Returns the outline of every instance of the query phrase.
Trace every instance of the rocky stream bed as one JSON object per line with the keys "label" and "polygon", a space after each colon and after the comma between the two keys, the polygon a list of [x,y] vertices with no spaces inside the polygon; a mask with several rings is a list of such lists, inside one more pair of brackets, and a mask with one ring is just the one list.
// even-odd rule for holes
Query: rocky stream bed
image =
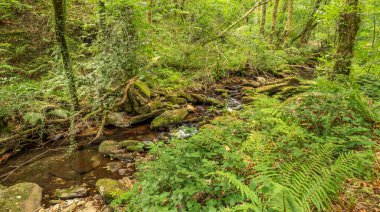
{"label": "rocky stream bed", "polygon": [[145,84],[139,81],[133,84],[132,88],[125,93],[126,99],[120,107],[108,113],[106,127],[100,140],[92,143],[84,137],[77,142],[87,144],[70,154],[67,146],[54,146],[46,145],[42,148],[30,150],[22,150],[0,167],[1,184],[0,199],[0,211],[108,211],[114,211],[111,207],[107,206],[114,195],[118,195],[128,190],[136,180],[135,175],[135,161],[150,160],[147,150],[151,144],[160,140],[169,143],[170,137],[185,138],[197,132],[197,128],[219,113],[229,112],[240,109],[241,103],[253,102],[257,93],[277,94],[284,99],[306,90],[311,83],[292,77],[280,79],[269,79],[260,77],[249,80],[241,78],[231,79],[215,86],[207,92],[199,93],[182,91],[174,93],[152,94]]}

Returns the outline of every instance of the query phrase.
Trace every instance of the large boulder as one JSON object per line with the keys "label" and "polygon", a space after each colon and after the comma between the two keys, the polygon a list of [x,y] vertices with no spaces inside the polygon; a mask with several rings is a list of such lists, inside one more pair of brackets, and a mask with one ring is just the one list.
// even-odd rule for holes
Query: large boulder
{"label": "large boulder", "polygon": [[103,178],[105,179],[99,179],[96,183],[96,188],[97,190],[106,202],[108,202],[108,203],[114,199],[120,197],[124,194],[128,192],[128,189],[121,183],[119,181],[107,178]]}
{"label": "large boulder", "polygon": [[42,192],[42,188],[35,183],[31,183],[23,182],[25,183],[20,183],[12,186],[5,189],[0,189],[0,211],[25,212],[32,212],[37,211],[41,208]]}
{"label": "large boulder", "polygon": [[151,128],[155,128],[168,127],[172,125],[178,124],[182,122],[186,117],[188,115],[188,111],[185,109],[178,109],[174,110],[170,110],[166,111],[162,114],[154,119],[151,123]]}

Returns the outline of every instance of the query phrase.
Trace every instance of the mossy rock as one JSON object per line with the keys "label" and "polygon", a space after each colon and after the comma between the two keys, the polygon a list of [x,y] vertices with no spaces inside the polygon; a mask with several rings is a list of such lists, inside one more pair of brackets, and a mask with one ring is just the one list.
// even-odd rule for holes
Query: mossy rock
{"label": "mossy rock", "polygon": [[185,98],[179,97],[170,97],[169,100],[169,102],[173,104],[174,105],[183,105],[187,103],[187,100]]}
{"label": "mossy rock", "polygon": [[111,155],[116,153],[120,151],[120,147],[121,148],[119,143],[115,141],[111,140],[106,140],[101,143],[98,148],[99,153],[103,154],[104,155]]}
{"label": "mossy rock", "polygon": [[130,146],[136,146],[141,144],[142,142],[135,140],[125,140],[120,142],[119,141],[119,146],[123,148]]}
{"label": "mossy rock", "polygon": [[222,106],[223,106],[223,103],[220,101],[214,98],[208,97],[202,94],[190,94],[197,100],[196,103],[204,104],[205,105]]}
{"label": "mossy rock", "polygon": [[130,117],[128,121],[130,126],[131,125],[132,125],[140,123],[148,120],[153,119],[153,118],[158,116],[164,112],[164,110],[156,110],[152,112],[147,114],[141,115]]}
{"label": "mossy rock", "polygon": [[243,104],[247,104],[251,103],[257,99],[253,96],[244,96],[241,101]]}
{"label": "mossy rock", "polygon": [[111,125],[117,127],[128,127],[129,125],[128,121],[127,120],[127,113],[125,112],[110,112],[107,114],[106,121],[106,125]]}
{"label": "mossy rock", "polygon": [[146,105],[139,107],[135,108],[135,110],[138,114],[142,115],[150,113],[153,111],[154,111],[164,106],[164,104],[160,101],[154,101],[150,102]]}
{"label": "mossy rock", "polygon": [[142,144],[138,144],[140,145],[130,146],[125,147],[125,149],[129,152],[143,152],[144,150],[144,145]]}
{"label": "mossy rock", "polygon": [[170,110],[166,111],[162,114],[154,119],[151,123],[151,128],[155,128],[166,127],[177,124],[181,123],[185,119],[188,114],[188,111],[185,109],[177,109],[175,110]]}
{"label": "mossy rock", "polygon": [[184,98],[189,102],[193,103],[197,103],[197,99],[192,96],[192,95],[182,91],[181,91],[177,93],[178,97],[180,97]]}
{"label": "mossy rock", "polygon": [[283,88],[282,88],[281,92],[278,93],[279,96],[281,96],[281,99],[287,99],[293,96],[307,91],[310,87],[308,86],[297,86],[299,87],[293,86],[288,86]]}
{"label": "mossy rock", "polygon": [[80,186],[76,186],[71,188],[65,189],[57,189],[54,194],[55,197],[59,199],[70,199],[82,197],[86,196],[87,192],[87,191],[86,187]]}
{"label": "mossy rock", "polygon": [[119,198],[129,190],[121,183],[119,181],[107,178],[103,178],[105,179],[101,179],[97,180],[96,185],[95,185],[97,190],[99,193],[107,203],[109,203],[114,199]]}
{"label": "mossy rock", "polygon": [[32,212],[37,211],[41,208],[42,192],[42,188],[35,183],[31,183],[23,182],[25,183],[20,183],[4,189],[0,189],[0,211],[25,212]]}
{"label": "mossy rock", "polygon": [[260,87],[256,89],[256,92],[261,93],[266,93],[270,95],[276,94],[276,93],[280,92],[282,88],[287,86],[289,84],[285,83],[279,83],[281,84],[268,85]]}
{"label": "mossy rock", "polygon": [[142,93],[147,97],[150,98],[151,94],[149,87],[143,82],[139,80],[137,80],[134,84],[141,92]]}

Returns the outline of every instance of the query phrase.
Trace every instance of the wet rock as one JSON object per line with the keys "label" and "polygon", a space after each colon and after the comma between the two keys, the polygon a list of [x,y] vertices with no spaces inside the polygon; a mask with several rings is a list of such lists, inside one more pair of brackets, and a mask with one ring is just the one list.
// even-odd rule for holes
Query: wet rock
{"label": "wet rock", "polygon": [[176,110],[170,110],[166,111],[162,114],[154,119],[151,123],[151,128],[155,128],[166,127],[177,124],[181,123],[186,117],[188,115],[188,111],[185,109],[178,109]]}
{"label": "wet rock", "polygon": [[177,93],[178,97],[180,97],[185,98],[188,102],[195,103],[197,102],[197,99],[192,96],[192,95],[182,91],[181,91]]}
{"label": "wet rock", "polygon": [[105,141],[104,141],[100,144],[98,149],[100,154],[106,155],[108,155],[117,154],[115,153],[120,152],[120,147],[118,142],[111,140],[107,140]]}
{"label": "wet rock", "polygon": [[76,152],[72,155],[71,155],[69,159],[71,168],[76,172],[80,174],[84,174],[89,172],[93,170],[101,163],[101,159],[99,155],[98,154],[94,154],[86,151],[79,151],[81,152]]}
{"label": "wet rock", "polygon": [[82,186],[78,186],[67,189],[57,189],[55,192],[54,196],[59,199],[70,199],[82,197],[86,196],[87,192],[87,191],[86,187]]}
{"label": "wet rock", "polygon": [[30,183],[24,182],[26,183],[20,183],[12,186],[5,189],[0,190],[0,211],[12,211],[16,212],[20,211],[27,212],[33,212],[41,208],[42,192],[42,188],[36,184]]}
{"label": "wet rock", "polygon": [[261,86],[265,85],[267,81],[265,78],[261,77],[257,77],[257,82],[260,83]]}
{"label": "wet rock", "polygon": [[109,112],[107,115],[106,121],[106,125],[112,125],[116,127],[128,127],[129,125],[129,123],[127,119],[127,113],[125,112]]}
{"label": "wet rock", "polygon": [[109,203],[111,201],[115,198],[119,197],[125,193],[128,192],[128,189],[121,183],[119,181],[107,178],[103,178],[105,179],[99,179],[96,183],[96,188],[105,201]]}
{"label": "wet rock", "polygon": [[216,87],[215,92],[219,94],[227,93],[228,95],[229,91],[226,89],[221,88],[217,88]]}
{"label": "wet rock", "polygon": [[118,172],[119,175],[125,175],[125,174],[127,171],[127,169],[119,169]]}
{"label": "wet rock", "polygon": [[112,172],[117,172],[122,166],[121,162],[111,162],[107,164],[107,170],[111,171]]}

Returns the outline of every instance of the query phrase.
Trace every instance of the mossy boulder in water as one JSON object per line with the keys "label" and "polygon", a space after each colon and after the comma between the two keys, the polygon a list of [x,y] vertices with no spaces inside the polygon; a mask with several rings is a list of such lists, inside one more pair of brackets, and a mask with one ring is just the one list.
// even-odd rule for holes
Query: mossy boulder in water
{"label": "mossy boulder in water", "polygon": [[99,179],[96,183],[96,188],[105,201],[109,203],[110,202],[114,199],[120,197],[128,191],[128,189],[121,183],[119,181],[107,178],[103,178],[105,179]]}
{"label": "mossy boulder in water", "polygon": [[0,211],[25,212],[32,212],[36,211],[41,208],[42,192],[42,188],[34,183],[30,183],[24,182],[26,183],[20,183],[12,186],[8,188],[2,189],[0,191]]}
{"label": "mossy boulder in water", "polygon": [[166,127],[177,124],[181,123],[186,117],[188,115],[188,111],[185,109],[178,109],[176,110],[170,110],[166,111],[162,114],[154,119],[151,123],[151,128],[155,128]]}

